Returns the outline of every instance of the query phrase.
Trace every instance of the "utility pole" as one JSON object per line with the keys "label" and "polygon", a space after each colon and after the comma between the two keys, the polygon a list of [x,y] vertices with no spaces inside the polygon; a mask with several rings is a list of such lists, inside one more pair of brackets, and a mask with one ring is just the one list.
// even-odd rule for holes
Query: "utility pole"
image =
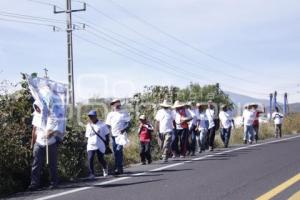
{"label": "utility pole", "polygon": [[49,78],[48,75],[48,69],[46,68],[42,69],[44,70],[44,74],[45,72],[44,78],[48,79]]}
{"label": "utility pole", "polygon": [[277,104],[277,94],[278,94],[276,90],[274,93],[273,99],[274,97],[274,110],[276,110]]}
{"label": "utility pole", "polygon": [[269,103],[270,101],[269,110],[270,108],[269,113],[269,119],[271,123],[272,120],[272,114],[273,104],[272,106],[273,102],[273,95],[271,92],[270,96],[270,100]]}
{"label": "utility pole", "polygon": [[72,13],[75,12],[86,11],[86,3],[83,4],[83,9],[72,10],[72,7],[71,0],[66,0],[66,10],[58,11],[57,10],[55,5],[54,8],[54,14],[65,13],[66,13],[67,17],[67,30],[66,28],[67,36],[67,40],[68,60],[68,87],[69,97],[68,101],[69,105],[72,105],[70,114],[72,118],[74,118],[75,108],[75,101],[74,82],[74,70],[73,63],[73,42],[72,33],[73,29],[72,20]]}
{"label": "utility pole", "polygon": [[284,113],[285,115],[288,114],[288,93],[285,93],[284,96]]}

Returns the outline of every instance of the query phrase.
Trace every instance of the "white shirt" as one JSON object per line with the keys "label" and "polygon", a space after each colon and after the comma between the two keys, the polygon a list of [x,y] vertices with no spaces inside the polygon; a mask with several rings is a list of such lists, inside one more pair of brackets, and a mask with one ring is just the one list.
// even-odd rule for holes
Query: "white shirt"
{"label": "white shirt", "polygon": [[222,111],[219,113],[219,117],[223,128],[227,129],[231,127],[232,125],[232,118],[229,112],[226,112]]}
{"label": "white shirt", "polygon": [[189,127],[191,130],[192,127],[197,125],[197,110],[195,109],[196,110],[192,109],[188,109],[189,113],[190,111],[190,115],[193,119],[189,122]]}
{"label": "white shirt", "polygon": [[162,133],[168,133],[173,131],[173,124],[174,118],[172,114],[172,111],[168,109],[161,109],[156,113],[155,120],[159,122],[159,132]]}
{"label": "white shirt", "polygon": [[51,145],[55,143],[56,141],[55,137],[53,136],[48,139],[47,138],[47,131],[46,131],[42,128],[42,124],[41,119],[42,121],[42,115],[36,112],[35,112],[33,116],[32,125],[36,127],[36,131],[35,133],[37,137],[36,139],[36,143],[42,146],[46,146],[46,144]]}
{"label": "white shirt", "polygon": [[110,126],[111,128],[113,138],[114,137],[116,137],[120,135],[123,130],[127,128],[128,124],[129,123],[131,119],[129,113],[125,111],[113,111],[109,113],[106,120],[106,124]]}
{"label": "white shirt", "polygon": [[278,112],[274,112],[272,115],[272,119],[273,119],[275,124],[278,125],[282,124],[283,122],[283,116],[284,118],[283,114],[282,114]]}
{"label": "white shirt", "polygon": [[[95,150],[99,150],[103,153],[105,153],[106,148],[104,142],[94,133],[96,132],[96,133],[102,137],[102,139],[106,141],[106,137],[110,132],[106,124],[99,120],[96,124],[90,123],[86,125],[86,131],[85,135],[88,139],[87,144],[87,151]],[[94,129],[96,131],[94,132],[93,130]],[[92,126],[94,128],[92,129]]]}
{"label": "white shirt", "polygon": [[[173,112],[174,120],[175,118],[176,128],[177,130],[181,130],[183,129],[181,125],[181,118],[182,118],[180,114],[175,109]],[[192,116],[190,112],[186,109],[184,109],[185,111],[186,118],[191,118]]]}
{"label": "white shirt", "polygon": [[207,124],[208,118],[205,112],[204,111],[200,113],[198,111],[197,119],[199,122],[199,129],[201,130],[209,128],[207,126]]}
{"label": "white shirt", "polygon": [[207,108],[209,109],[206,110],[206,114],[209,122],[209,127],[208,128],[210,129],[214,127],[215,127],[215,122],[214,121],[215,117],[215,113],[214,109]]}
{"label": "white shirt", "polygon": [[247,126],[252,126],[256,116],[255,117],[255,112],[254,112],[251,110],[245,109],[243,113],[244,125]]}

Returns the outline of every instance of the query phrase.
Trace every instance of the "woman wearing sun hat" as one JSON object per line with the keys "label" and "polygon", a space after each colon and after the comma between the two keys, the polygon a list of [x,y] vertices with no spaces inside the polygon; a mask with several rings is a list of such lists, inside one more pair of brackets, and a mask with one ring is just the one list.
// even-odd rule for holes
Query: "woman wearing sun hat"
{"label": "woman wearing sun hat", "polygon": [[173,108],[175,109],[173,112],[175,120],[176,126],[176,133],[177,138],[175,138],[173,145],[173,149],[174,153],[178,153],[175,151],[177,150],[178,142],[179,140],[179,144],[180,150],[179,149],[180,157],[182,158],[186,156],[188,142],[189,124],[188,124],[193,118],[190,113],[186,108],[186,105],[178,101],[175,101]]}

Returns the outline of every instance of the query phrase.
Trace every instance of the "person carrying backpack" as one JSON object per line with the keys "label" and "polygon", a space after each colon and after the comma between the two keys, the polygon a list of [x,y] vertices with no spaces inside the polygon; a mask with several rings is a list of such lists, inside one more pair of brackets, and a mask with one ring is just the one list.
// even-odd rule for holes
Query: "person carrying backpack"
{"label": "person carrying backpack", "polygon": [[104,177],[108,176],[108,167],[104,157],[106,149],[106,144],[109,144],[109,135],[110,131],[105,123],[99,120],[98,120],[96,111],[94,110],[93,110],[88,113],[89,121],[90,121],[86,126],[86,131],[85,135],[88,139],[87,143],[88,165],[89,174],[88,179],[93,179],[95,178],[94,165],[94,158],[96,154],[97,156],[99,161],[103,168],[103,175]]}

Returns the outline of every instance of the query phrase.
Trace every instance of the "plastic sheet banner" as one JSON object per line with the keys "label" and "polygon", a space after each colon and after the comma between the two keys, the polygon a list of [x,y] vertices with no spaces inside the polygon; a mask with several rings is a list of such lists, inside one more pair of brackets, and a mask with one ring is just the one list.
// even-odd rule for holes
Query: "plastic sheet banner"
{"label": "plastic sheet banner", "polygon": [[40,111],[41,109],[41,114],[40,127],[46,131],[50,131],[57,132],[57,136],[61,139],[63,139],[66,127],[67,98],[67,85],[62,83],[57,82],[46,78],[34,77],[27,75],[26,76],[29,86],[30,91],[35,101],[41,106]]}

